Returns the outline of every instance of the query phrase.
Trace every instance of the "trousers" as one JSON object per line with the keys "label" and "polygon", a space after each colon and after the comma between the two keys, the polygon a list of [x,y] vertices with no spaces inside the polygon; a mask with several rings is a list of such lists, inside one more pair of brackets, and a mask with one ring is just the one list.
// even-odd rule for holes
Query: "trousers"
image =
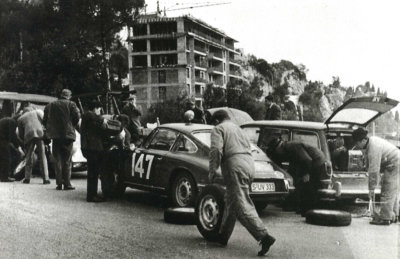
{"label": "trousers", "polygon": [[9,177],[11,169],[11,156],[10,145],[9,141],[2,139],[0,139],[0,180],[6,179]]}
{"label": "trousers", "polygon": [[399,165],[398,161],[391,170],[386,170],[381,173],[383,173],[381,185],[381,209],[379,215],[380,218],[384,220],[392,220],[394,216],[399,214],[399,180],[400,174]]}
{"label": "trousers", "polygon": [[53,139],[52,149],[52,153],[55,160],[55,168],[56,184],[59,185],[64,184],[64,186],[72,186],[70,181],[71,177],[72,155],[73,140],[69,139]]}
{"label": "trousers", "polygon": [[98,184],[99,177],[100,175],[103,193],[105,196],[109,196],[108,189],[106,185],[106,179],[104,179],[104,170],[102,170],[102,164],[104,157],[104,152],[100,151],[90,150],[83,150],[83,154],[87,159],[87,199],[91,199],[97,196]]}
{"label": "trousers", "polygon": [[249,189],[255,173],[254,162],[250,155],[242,154],[238,154],[232,156],[222,163],[222,172],[226,186],[225,203],[225,207],[221,227],[219,231],[224,241],[228,241],[234,229],[236,218],[258,242],[268,234],[267,230],[257,213],[254,205],[249,195]]}
{"label": "trousers", "polygon": [[26,158],[25,175],[25,179],[30,179],[32,174],[33,163],[34,153],[35,147],[37,147],[38,153],[38,157],[40,161],[40,169],[42,174],[43,180],[49,180],[48,168],[47,159],[45,153],[44,145],[43,140],[38,138],[33,138],[26,146]]}

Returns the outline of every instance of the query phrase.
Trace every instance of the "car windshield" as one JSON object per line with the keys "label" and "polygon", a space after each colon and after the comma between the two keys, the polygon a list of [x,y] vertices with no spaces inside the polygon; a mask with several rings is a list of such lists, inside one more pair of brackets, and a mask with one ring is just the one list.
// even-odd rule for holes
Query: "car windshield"
{"label": "car windshield", "polygon": [[195,138],[197,138],[197,139],[208,147],[212,146],[211,145],[211,131],[197,131],[192,133]]}

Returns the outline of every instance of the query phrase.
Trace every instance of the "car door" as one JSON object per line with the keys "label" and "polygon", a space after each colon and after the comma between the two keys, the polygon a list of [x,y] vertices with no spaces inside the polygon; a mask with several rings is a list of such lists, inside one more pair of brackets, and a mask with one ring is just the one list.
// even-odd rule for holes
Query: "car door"
{"label": "car door", "polygon": [[166,155],[174,144],[177,138],[178,134],[177,132],[170,129],[160,128],[152,137],[149,141],[142,146],[136,149],[135,150],[132,155],[131,166],[131,174],[128,179],[129,182],[146,186],[157,186],[157,177],[155,177],[155,172],[164,171],[167,163]]}

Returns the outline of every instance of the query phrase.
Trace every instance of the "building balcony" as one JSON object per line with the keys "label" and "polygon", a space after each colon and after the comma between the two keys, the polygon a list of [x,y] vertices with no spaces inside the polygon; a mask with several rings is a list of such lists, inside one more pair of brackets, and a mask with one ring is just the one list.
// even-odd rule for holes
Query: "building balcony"
{"label": "building balcony", "polygon": [[195,82],[198,83],[208,83],[210,82],[206,79],[202,78],[196,76],[195,78]]}
{"label": "building balcony", "polygon": [[204,47],[196,46],[195,44],[194,49],[194,50],[199,52],[206,53],[206,49]]}
{"label": "building balcony", "polygon": [[208,67],[208,65],[206,61],[197,61],[199,62],[195,62],[195,66],[197,67],[206,68]]}
{"label": "building balcony", "polygon": [[208,73],[211,74],[218,74],[222,75],[223,73],[222,69],[215,67],[209,67],[207,70]]}

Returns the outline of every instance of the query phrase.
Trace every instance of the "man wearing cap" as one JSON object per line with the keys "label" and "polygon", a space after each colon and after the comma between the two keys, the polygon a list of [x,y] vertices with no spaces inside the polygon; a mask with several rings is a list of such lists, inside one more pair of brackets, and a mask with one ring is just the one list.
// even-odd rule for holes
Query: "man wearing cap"
{"label": "man wearing cap", "polygon": [[273,96],[271,95],[269,95],[265,97],[265,105],[266,107],[265,120],[281,120],[282,118],[281,113],[281,109],[277,104],[273,102]]}
{"label": "man wearing cap", "polygon": [[373,198],[380,176],[382,173],[381,188],[381,210],[377,217],[374,217],[370,224],[379,225],[390,225],[391,222],[395,222],[399,216],[399,206],[398,202],[399,184],[399,174],[400,152],[398,148],[389,142],[381,138],[374,136],[368,137],[368,131],[362,128],[359,128],[353,131],[352,135],[356,145],[358,148],[366,150],[368,165],[368,170],[369,182],[368,186],[370,199]]}
{"label": "man wearing cap", "polygon": [[318,190],[320,187],[320,181],[322,176],[326,175],[326,164],[329,163],[321,150],[305,143],[294,141],[284,141],[279,138],[274,138],[267,144],[267,153],[276,163],[285,162],[289,162],[288,173],[294,178],[294,182],[296,189],[296,193],[299,203],[301,216],[305,216],[306,211],[313,209],[317,206],[318,198]]}
{"label": "man wearing cap", "polygon": [[209,179],[212,184],[217,174],[217,170],[221,167],[222,175],[226,184],[225,207],[221,227],[219,231],[222,237],[219,241],[221,245],[226,245],[233,231],[235,225],[236,217],[255,239],[260,242],[261,249],[257,255],[262,256],[266,254],[275,241],[275,238],[268,234],[267,230],[257,213],[253,203],[249,195],[249,186],[250,186],[255,174],[254,160],[251,154],[251,147],[250,142],[241,129],[234,123],[230,119],[226,111],[221,110],[214,113],[212,117],[211,122],[216,125],[211,134],[210,160],[209,163]]}
{"label": "man wearing cap", "polygon": [[204,112],[195,105],[195,101],[191,99],[189,99],[186,104],[186,108],[184,114],[188,111],[190,110],[193,111],[194,115],[194,117],[191,122],[193,123],[204,124],[206,123],[205,119]]}
{"label": "man wearing cap", "polygon": [[71,164],[73,143],[76,139],[75,128],[79,122],[80,116],[79,110],[74,102],[70,100],[72,94],[69,89],[63,89],[59,99],[47,105],[44,110],[43,124],[45,125],[47,138],[52,139],[52,153],[55,160],[55,169],[57,190],[62,190],[63,185],[65,190],[74,190],[75,188],[71,184],[70,180],[71,176]]}
{"label": "man wearing cap", "polygon": [[24,145],[25,149],[26,156],[25,177],[22,182],[29,185],[32,172],[34,151],[36,146],[38,153],[38,157],[40,161],[40,169],[42,173],[43,179],[43,184],[50,184],[48,169],[47,158],[45,154],[44,141],[43,143],[44,131],[42,122],[44,114],[42,110],[36,110],[31,107],[25,107],[23,110],[23,114],[17,119],[19,137]]}
{"label": "man wearing cap", "polygon": [[130,118],[129,119],[128,129],[131,135],[131,140],[132,142],[137,143],[140,139],[139,129],[141,128],[141,124],[140,119],[142,112],[141,106],[137,106],[136,101],[136,97],[135,95],[131,95],[128,99],[128,103],[124,106],[121,112],[121,113],[126,115]]}

